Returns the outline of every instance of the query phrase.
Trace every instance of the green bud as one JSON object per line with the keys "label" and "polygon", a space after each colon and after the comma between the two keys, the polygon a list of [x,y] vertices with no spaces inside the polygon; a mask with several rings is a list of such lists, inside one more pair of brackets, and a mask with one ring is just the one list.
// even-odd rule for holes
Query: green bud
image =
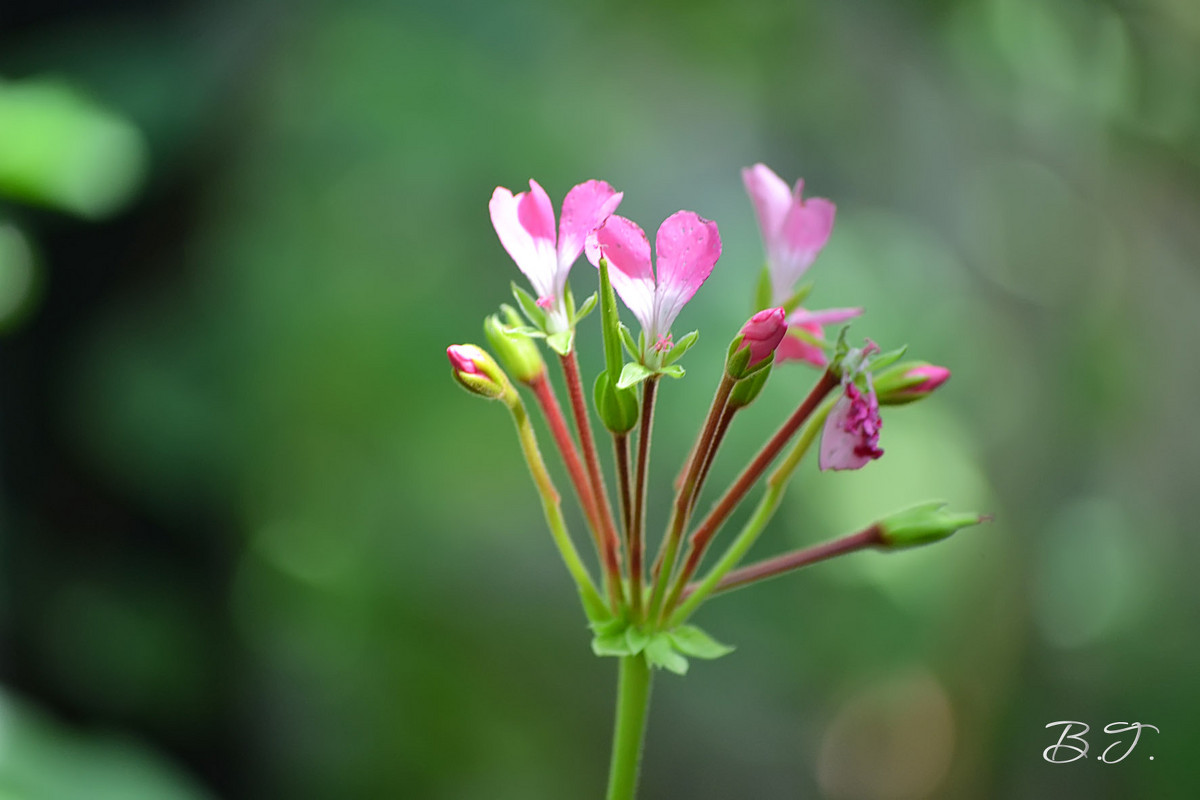
{"label": "green bud", "polygon": [[545,373],[545,365],[537,346],[528,335],[519,331],[523,322],[517,311],[509,305],[502,305],[501,309],[507,320],[502,322],[498,315],[491,315],[484,320],[484,332],[501,363],[518,381],[528,384]]}
{"label": "green bud", "polygon": [[593,398],[598,415],[605,426],[610,432],[617,434],[627,433],[637,425],[639,413],[639,402],[635,388],[618,388],[610,381],[607,370],[599,374],[594,385]]}
{"label": "green bud", "polygon": [[898,549],[931,543],[949,537],[958,530],[991,520],[990,516],[964,512],[952,512],[943,510],[947,504],[943,501],[930,501],[895,513],[878,523],[881,538],[880,547],[887,549]]}

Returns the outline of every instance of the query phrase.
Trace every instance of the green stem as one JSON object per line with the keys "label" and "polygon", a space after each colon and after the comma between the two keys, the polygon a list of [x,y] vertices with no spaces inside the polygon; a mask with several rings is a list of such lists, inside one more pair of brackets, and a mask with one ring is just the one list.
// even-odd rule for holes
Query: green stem
{"label": "green stem", "polygon": [[750,518],[714,567],[694,589],[686,594],[683,601],[670,617],[669,628],[682,624],[717,587],[724,576],[736,567],[756,541],[779,506],[791,476],[812,445],[820,431],[833,404],[830,399],[817,411],[807,423],[794,447],[787,457],[772,473],[767,480],[767,490]]}
{"label": "green stem", "polygon": [[523,454],[540,497],[546,521],[562,558],[576,585],[586,612],[591,617],[604,616],[606,604],[596,588],[569,535],[562,515],[560,499],[551,479],[539,450],[535,433],[524,405],[515,391],[510,388],[504,399],[505,403],[512,415],[518,434]]}
{"label": "green stem", "polygon": [[620,658],[617,704],[607,800],[635,800],[640,761],[643,744],[651,682],[651,673],[644,656],[640,654]]}

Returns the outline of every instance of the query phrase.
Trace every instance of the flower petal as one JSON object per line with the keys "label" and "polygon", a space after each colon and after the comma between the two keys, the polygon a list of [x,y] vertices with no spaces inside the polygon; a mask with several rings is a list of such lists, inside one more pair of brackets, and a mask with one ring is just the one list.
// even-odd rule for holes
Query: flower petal
{"label": "flower petal", "polygon": [[868,375],[866,395],[859,391],[851,380],[844,383],[844,393],[834,405],[828,416],[823,429],[819,460],[820,470],[835,470],[858,469],[873,460],[881,457],[884,453],[878,446],[879,432],[882,422],[879,413],[878,401]]}
{"label": "flower petal", "polygon": [[801,308],[796,309],[787,319],[788,326],[806,326],[811,323],[815,323],[819,325],[832,325],[859,316],[863,313],[864,308],[858,307],[856,308],[837,308],[812,311]]}
{"label": "flower petal", "polygon": [[772,250],[774,242],[792,203],[792,193],[786,182],[764,164],[760,163],[742,170],[743,181],[747,192],[754,206],[764,244],[768,252]]}
{"label": "flower petal", "polygon": [[787,296],[815,259],[828,240],[833,225],[836,209],[834,203],[822,198],[814,198],[802,203],[797,195],[796,200],[784,219],[775,248],[768,247],[773,290],[779,295]]}
{"label": "flower petal", "polygon": [[558,264],[560,273],[564,278],[583,250],[587,236],[615,211],[622,199],[623,193],[616,192],[607,182],[596,180],[591,180],[572,187],[563,202],[559,225],[558,250]]}
{"label": "flower petal", "polygon": [[[502,245],[530,282],[539,297],[554,298],[557,262],[554,246],[553,212],[548,199],[533,180],[531,187],[537,187],[545,201],[543,208],[538,198],[526,193],[514,195],[505,187],[497,187],[489,203],[491,220]],[[549,208],[550,223],[548,229],[544,221],[545,207]]]}
{"label": "flower petal", "polygon": [[843,395],[832,408],[823,427],[819,457],[819,469],[824,470],[847,470],[860,469],[872,459],[868,456],[855,453],[861,442],[859,434],[848,428],[848,420],[854,403],[847,395]]}
{"label": "flower petal", "polygon": [[623,217],[612,215],[588,237],[585,249],[590,262],[597,266],[602,254],[609,264],[609,277],[615,291],[639,321],[649,337],[653,320],[654,300],[655,294],[649,242],[643,230],[635,223]]}
{"label": "flower petal", "polygon": [[[775,360],[777,364],[787,361],[802,361],[819,368],[827,367],[828,361],[824,350],[820,347],[793,335],[786,335],[775,351]],[[795,324],[789,321],[789,328],[800,328],[822,339],[824,335],[822,325],[812,322]]]}
{"label": "flower petal", "polygon": [[655,299],[655,326],[652,333],[666,336],[674,319],[708,277],[721,254],[722,245],[716,223],[702,218],[690,211],[679,211],[667,218],[660,227],[656,237],[656,269],[657,287]]}

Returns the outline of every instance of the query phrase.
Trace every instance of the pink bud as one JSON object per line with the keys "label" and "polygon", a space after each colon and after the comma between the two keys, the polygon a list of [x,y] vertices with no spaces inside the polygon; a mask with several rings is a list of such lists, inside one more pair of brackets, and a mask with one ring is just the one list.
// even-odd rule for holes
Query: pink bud
{"label": "pink bud", "polygon": [[935,365],[924,365],[913,368],[906,373],[906,378],[913,379],[920,377],[925,378],[924,381],[907,389],[910,393],[923,395],[932,392],[949,379],[951,373],[948,368]]}
{"label": "pink bud", "polygon": [[776,307],[757,312],[746,322],[740,333],[743,338],[740,349],[749,348],[750,356],[748,366],[756,365],[775,351],[787,333],[786,314],[783,308]]}
{"label": "pink bud", "polygon": [[468,374],[481,374],[476,364],[481,352],[478,347],[471,345],[452,345],[447,348],[447,355],[452,366],[457,372]]}

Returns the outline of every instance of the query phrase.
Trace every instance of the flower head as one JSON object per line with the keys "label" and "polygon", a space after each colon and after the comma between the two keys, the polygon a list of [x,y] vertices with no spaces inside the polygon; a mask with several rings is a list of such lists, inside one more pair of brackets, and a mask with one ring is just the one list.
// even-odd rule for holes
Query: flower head
{"label": "flower head", "polygon": [[812,198],[805,202],[802,198],[803,180],[798,180],[793,189],[768,167],[760,163],[742,170],[744,184],[754,206],[766,252],[772,290],[772,305],[782,305],[792,295],[795,285],[813,262],[828,240],[834,221],[836,206],[824,198]]}
{"label": "flower head", "polygon": [[[813,338],[821,341],[824,337],[824,325],[842,322],[862,314],[863,308],[842,308],[813,311],[797,308],[787,319],[788,331],[803,331]],[[786,336],[776,351],[776,362],[803,361],[819,368],[824,368],[828,362],[824,348],[795,334]]]}
{"label": "flower head", "polygon": [[547,311],[548,332],[553,333],[568,329],[569,323],[565,300],[565,291],[568,273],[582,251],[586,237],[616,209],[624,196],[604,181],[590,180],[573,187],[565,197],[556,237],[554,210],[548,195],[538,183],[530,179],[530,191],[514,195],[504,187],[496,187],[489,205],[491,220],[502,245],[528,279],[536,292],[538,305]]}
{"label": "flower head", "polygon": [[839,470],[858,469],[883,455],[883,450],[878,447],[879,431],[882,425],[877,398],[868,374],[867,381],[867,391],[864,395],[851,377],[843,378],[843,395],[835,403],[828,416],[823,430],[819,458],[820,470]]}
{"label": "flower head", "polygon": [[601,256],[607,260],[612,287],[642,325],[646,343],[658,350],[670,350],[670,327],[681,310],[708,277],[721,253],[721,241],[716,223],[702,218],[690,211],[679,211],[667,218],[658,229],[656,240],[656,267],[652,268],[649,242],[643,230],[635,222],[613,214],[587,238],[586,251],[589,261],[598,267]]}

